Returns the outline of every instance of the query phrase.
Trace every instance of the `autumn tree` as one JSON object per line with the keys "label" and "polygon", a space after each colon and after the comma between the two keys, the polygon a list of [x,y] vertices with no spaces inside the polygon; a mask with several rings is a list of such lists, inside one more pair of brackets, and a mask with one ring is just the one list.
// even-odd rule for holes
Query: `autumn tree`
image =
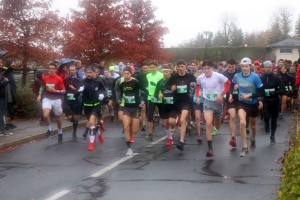
{"label": "autumn tree", "polygon": [[63,52],[66,57],[73,57],[90,63],[97,62],[101,59],[109,61],[120,59],[134,60],[138,63],[148,59],[165,59],[165,54],[163,48],[163,35],[167,33],[167,28],[162,26],[163,22],[155,19],[154,12],[156,8],[152,6],[150,1],[140,1],[135,8],[133,13],[131,3],[118,0],[80,0],[79,3],[80,10],[72,10],[69,21],[67,18],[64,34],[65,40],[63,46]]}
{"label": "autumn tree", "polygon": [[0,43],[1,47],[9,51],[6,57],[13,57],[22,68],[23,69],[22,84],[26,85],[26,72],[28,66],[34,66],[40,64],[44,64],[57,57],[56,55],[59,41],[59,33],[60,21],[57,13],[49,10],[51,4],[42,0],[0,0]]}

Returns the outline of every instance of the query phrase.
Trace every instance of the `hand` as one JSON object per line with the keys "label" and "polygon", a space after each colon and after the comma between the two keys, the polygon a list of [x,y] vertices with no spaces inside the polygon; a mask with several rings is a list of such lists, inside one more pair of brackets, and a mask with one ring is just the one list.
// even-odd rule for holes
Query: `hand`
{"label": "hand", "polygon": [[159,94],[158,98],[159,96],[159,99],[161,99],[165,96],[163,94]]}
{"label": "hand", "polygon": [[84,86],[81,86],[78,91],[78,92],[82,92],[84,90]]}
{"label": "hand", "polygon": [[143,102],[145,101],[141,101],[140,105],[138,106],[142,108],[143,108],[145,103]]}
{"label": "hand", "polygon": [[177,85],[173,85],[171,88],[172,91],[175,91],[177,87],[175,86]]}
{"label": "hand", "polygon": [[234,87],[235,91],[236,90],[239,88],[238,84],[235,84]]}
{"label": "hand", "polygon": [[55,93],[56,92],[55,88],[51,87],[47,88],[47,91],[50,92]]}
{"label": "hand", "polygon": [[73,90],[77,90],[76,89],[73,85],[69,85],[69,88]]}
{"label": "hand", "polygon": [[228,101],[230,103],[234,102],[233,101],[232,94],[230,94]]}
{"label": "hand", "polygon": [[196,100],[196,104],[199,105],[200,103],[200,98],[197,98]]}
{"label": "hand", "polygon": [[251,96],[250,94],[248,95],[242,95],[241,99],[242,97],[242,100],[246,100],[252,97]]}
{"label": "hand", "polygon": [[37,100],[37,102],[40,102],[41,98],[41,95],[38,95]]}
{"label": "hand", "polygon": [[223,102],[223,95],[221,94],[219,94],[216,99],[216,101],[218,104],[222,104]]}
{"label": "hand", "polygon": [[117,104],[121,104],[122,102],[122,100],[117,100]]}
{"label": "hand", "polygon": [[99,94],[98,100],[102,101],[104,99],[104,95],[103,94]]}

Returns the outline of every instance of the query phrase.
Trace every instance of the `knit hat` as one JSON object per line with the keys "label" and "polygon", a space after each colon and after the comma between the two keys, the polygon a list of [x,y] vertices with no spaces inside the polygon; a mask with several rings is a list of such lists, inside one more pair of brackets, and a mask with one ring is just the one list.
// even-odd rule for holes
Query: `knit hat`
{"label": "knit hat", "polygon": [[11,58],[7,58],[6,61],[6,66],[7,68],[10,67],[14,60]]}
{"label": "knit hat", "polygon": [[269,66],[272,67],[272,62],[268,60],[264,62],[263,63],[264,68],[265,66]]}
{"label": "knit hat", "polygon": [[126,67],[123,69],[123,73],[125,71],[129,71],[132,75],[132,71],[131,67]]}

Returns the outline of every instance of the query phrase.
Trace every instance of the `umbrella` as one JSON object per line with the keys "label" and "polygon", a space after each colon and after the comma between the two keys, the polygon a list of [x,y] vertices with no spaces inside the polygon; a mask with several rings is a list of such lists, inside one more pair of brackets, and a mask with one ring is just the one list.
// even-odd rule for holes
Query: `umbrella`
{"label": "umbrella", "polygon": [[0,50],[0,58],[1,58],[9,51],[6,50]]}
{"label": "umbrella", "polygon": [[69,63],[76,61],[74,59],[66,58],[62,58],[59,62],[59,66]]}

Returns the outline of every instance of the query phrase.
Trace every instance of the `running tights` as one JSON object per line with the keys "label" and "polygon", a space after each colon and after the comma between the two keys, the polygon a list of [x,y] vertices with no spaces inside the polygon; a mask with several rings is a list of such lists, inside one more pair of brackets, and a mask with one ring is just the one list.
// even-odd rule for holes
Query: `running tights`
{"label": "running tights", "polygon": [[271,118],[271,136],[274,136],[277,126],[277,121],[279,105],[279,100],[275,100],[273,101],[264,101],[263,103],[264,117],[265,125],[268,126],[269,126],[269,121]]}

